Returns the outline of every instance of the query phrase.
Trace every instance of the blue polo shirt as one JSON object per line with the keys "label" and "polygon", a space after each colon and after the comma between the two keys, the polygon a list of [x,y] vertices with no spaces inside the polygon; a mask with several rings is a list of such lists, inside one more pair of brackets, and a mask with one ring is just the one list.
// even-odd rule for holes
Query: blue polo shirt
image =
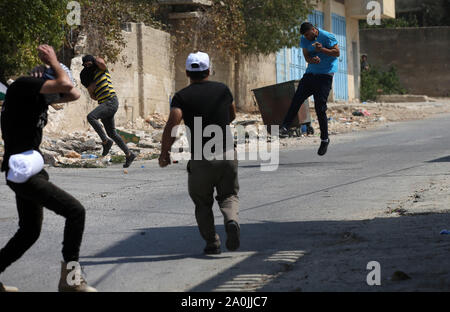
{"label": "blue polo shirt", "polygon": [[318,64],[308,64],[307,68],[306,73],[322,74],[326,74],[335,73],[338,71],[338,57],[329,56],[321,52],[316,52],[315,48],[312,44],[316,42],[321,43],[323,47],[329,49],[338,44],[336,37],[332,34],[322,29],[318,28],[319,34],[316,40],[310,41],[303,36],[302,35],[301,40],[300,47],[308,50],[310,56],[313,57],[318,56],[322,61]]}

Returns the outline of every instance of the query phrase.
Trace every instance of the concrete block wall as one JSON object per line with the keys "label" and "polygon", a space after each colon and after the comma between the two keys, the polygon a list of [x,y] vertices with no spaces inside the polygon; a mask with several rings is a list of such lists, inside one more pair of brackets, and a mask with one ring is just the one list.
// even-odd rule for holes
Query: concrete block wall
{"label": "concrete block wall", "polygon": [[441,97],[446,97],[450,96],[450,55],[449,51],[450,41],[450,26],[444,26],[442,27],[408,28],[386,29],[365,29],[360,31],[361,48],[361,52],[366,53],[370,64],[387,70],[390,66],[395,66],[401,82],[410,94],[414,94]]}
{"label": "concrete block wall", "polygon": [[[170,35],[166,32],[139,24],[132,23],[123,34],[127,43],[116,64],[107,64],[112,77],[113,83],[118,96],[120,106],[116,116],[116,126],[123,126],[139,117],[144,118],[150,114],[155,113],[168,114],[170,109],[170,99],[175,92],[175,68],[174,63],[175,57],[173,53]],[[85,45],[80,51],[81,55],[72,59],[71,69],[83,96],[78,101],[66,104],[63,110],[55,112],[51,111],[47,131],[56,132],[64,131],[69,132],[77,130],[86,130],[91,128],[86,119],[87,114],[97,106],[97,102],[90,99],[87,90],[80,84],[79,75],[82,69],[81,58],[83,54],[89,54],[89,37]],[[125,61],[122,61],[122,56],[125,56]]]}

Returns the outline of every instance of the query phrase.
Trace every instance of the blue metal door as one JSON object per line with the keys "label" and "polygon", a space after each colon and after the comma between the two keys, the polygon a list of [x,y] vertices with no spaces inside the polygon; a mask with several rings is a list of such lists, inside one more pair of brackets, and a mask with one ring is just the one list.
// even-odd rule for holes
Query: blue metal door
{"label": "blue metal door", "polygon": [[288,80],[287,65],[287,48],[282,48],[276,55],[276,61],[277,83],[279,83],[284,82]]}
{"label": "blue metal door", "polygon": [[347,50],[346,25],[346,18],[335,14],[332,14],[332,33],[335,35],[339,45],[340,50],[340,54],[338,66],[338,72],[335,74],[333,87],[335,100],[348,100],[348,85]]}
{"label": "blue metal door", "polygon": [[[280,83],[292,80],[296,80],[301,79],[305,72],[307,67],[307,64],[303,56],[302,50],[300,47],[300,39],[298,45],[299,46],[290,48],[291,49],[286,48],[282,49],[277,53],[276,57],[277,79],[277,83]],[[308,21],[317,27],[322,28],[324,27],[324,16],[323,12],[318,11],[314,10],[308,17]]]}

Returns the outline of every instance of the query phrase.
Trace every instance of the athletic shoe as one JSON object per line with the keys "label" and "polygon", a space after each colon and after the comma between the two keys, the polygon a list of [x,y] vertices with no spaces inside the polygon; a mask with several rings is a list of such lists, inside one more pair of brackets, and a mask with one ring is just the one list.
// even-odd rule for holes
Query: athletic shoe
{"label": "athletic shoe", "polygon": [[105,144],[102,144],[103,148],[102,156],[105,157],[109,152],[113,144],[113,141],[111,140],[107,140],[109,141]]}
{"label": "athletic shoe", "polygon": [[123,166],[124,168],[128,168],[134,160],[136,157],[136,155],[132,153],[128,156],[126,156],[126,161],[124,165]]}
{"label": "athletic shoe", "polygon": [[206,244],[208,245],[204,248],[204,254],[207,255],[214,255],[221,254],[221,248],[216,246],[210,245]]}
{"label": "athletic shoe", "polygon": [[239,248],[240,244],[240,229],[239,224],[235,221],[229,221],[226,225],[226,229],[227,237],[226,246],[228,250],[233,251],[237,250]]}
{"label": "athletic shoe", "polygon": [[285,138],[289,137],[289,133],[288,129],[284,128],[286,127],[281,127],[279,133],[279,138]]}
{"label": "athletic shoe", "polygon": [[327,149],[330,142],[329,138],[328,140],[324,141],[323,139],[321,142],[321,144],[319,148],[318,153],[319,156],[323,156],[327,153]]}
{"label": "athletic shoe", "polygon": [[216,241],[215,241],[211,243],[207,243],[205,248],[204,249],[204,254],[208,255],[212,255],[221,254],[221,249],[220,247],[221,245],[219,236],[216,233]]}

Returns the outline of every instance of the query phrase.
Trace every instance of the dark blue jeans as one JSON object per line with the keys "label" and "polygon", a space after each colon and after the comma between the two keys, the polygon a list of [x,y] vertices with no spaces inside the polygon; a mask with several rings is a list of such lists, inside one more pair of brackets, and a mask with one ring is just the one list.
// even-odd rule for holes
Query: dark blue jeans
{"label": "dark blue jeans", "polygon": [[[115,124],[114,117],[118,109],[119,105],[118,99],[114,96],[107,101],[103,103],[98,105],[92,112],[88,114],[87,119],[88,121],[100,137],[102,142],[106,142],[108,139],[107,135],[117,144],[126,155],[130,152],[127,146],[122,139],[117,133],[115,128]],[[101,120],[106,131],[106,134],[98,120],[99,119]]]}
{"label": "dark blue jeans", "polygon": [[289,110],[283,122],[282,126],[289,130],[290,125],[294,119],[304,101],[310,97],[314,95],[315,109],[320,127],[322,141],[328,139],[328,119],[326,114],[327,108],[327,100],[332,86],[333,76],[325,74],[305,74],[299,83],[299,84],[293,99]]}

